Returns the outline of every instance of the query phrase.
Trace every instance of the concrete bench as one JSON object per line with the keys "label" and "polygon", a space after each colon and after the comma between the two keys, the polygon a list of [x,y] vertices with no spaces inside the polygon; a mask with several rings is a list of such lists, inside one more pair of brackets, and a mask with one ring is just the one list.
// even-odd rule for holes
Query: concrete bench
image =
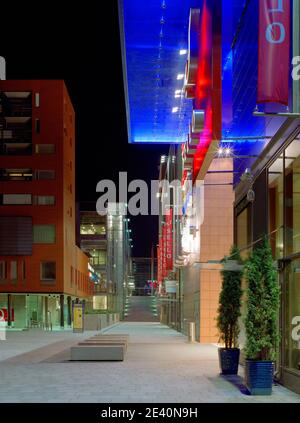
{"label": "concrete bench", "polygon": [[96,341],[100,340],[101,341],[116,341],[125,342],[127,345],[129,342],[128,338],[124,337],[108,337],[96,336],[98,337],[93,337],[89,338],[89,340]]}
{"label": "concrete bench", "polygon": [[100,338],[109,338],[113,339],[117,338],[118,339],[124,339],[129,340],[129,335],[119,334],[99,334],[91,337],[91,339]]}
{"label": "concrete bench", "polygon": [[126,341],[118,340],[84,340],[86,341],[79,342],[78,345],[119,345],[123,346],[127,351],[127,346],[128,346]]}
{"label": "concrete bench", "polygon": [[121,345],[90,345],[78,345],[71,348],[71,361],[123,361],[124,359],[125,348]]}

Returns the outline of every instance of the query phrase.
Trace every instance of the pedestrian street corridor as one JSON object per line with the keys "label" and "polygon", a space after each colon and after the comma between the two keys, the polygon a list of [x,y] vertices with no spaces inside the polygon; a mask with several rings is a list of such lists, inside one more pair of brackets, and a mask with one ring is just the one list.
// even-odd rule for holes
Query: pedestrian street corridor
{"label": "pedestrian street corridor", "polygon": [[247,394],[242,382],[243,368],[240,368],[239,377],[228,379],[219,375],[217,346],[194,343],[189,343],[187,337],[159,323],[155,300],[151,296],[132,298],[128,305],[127,320],[100,331],[106,334],[129,334],[129,343],[124,362],[70,362],[70,346],[97,333],[93,330],[78,334],[68,331],[47,332],[40,329],[31,329],[27,331],[14,331],[7,333],[7,341],[0,341],[0,402],[61,402],[82,403],[86,402],[105,403],[164,403],[190,403],[217,402],[226,403],[273,402],[278,403],[291,402],[300,403],[300,396],[280,386],[275,386],[273,395],[269,397],[251,396]]}

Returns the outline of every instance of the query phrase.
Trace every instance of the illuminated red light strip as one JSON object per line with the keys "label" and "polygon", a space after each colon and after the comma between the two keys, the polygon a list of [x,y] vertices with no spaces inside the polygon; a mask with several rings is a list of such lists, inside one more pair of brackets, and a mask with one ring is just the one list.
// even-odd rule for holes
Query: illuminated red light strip
{"label": "illuminated red light strip", "polygon": [[194,108],[205,110],[205,122],[204,129],[200,136],[199,144],[195,153],[193,169],[194,178],[195,180],[200,170],[212,140],[213,125],[212,118],[212,99],[212,51],[213,46],[212,29],[212,14],[211,9],[208,4],[209,0],[203,0],[203,4],[201,16],[201,27],[199,35],[200,38],[199,43],[200,46],[198,68],[195,93]]}

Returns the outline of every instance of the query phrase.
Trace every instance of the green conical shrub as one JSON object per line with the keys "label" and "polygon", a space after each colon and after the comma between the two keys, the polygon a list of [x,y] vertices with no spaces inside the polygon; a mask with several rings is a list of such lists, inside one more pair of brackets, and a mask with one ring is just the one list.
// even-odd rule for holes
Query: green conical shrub
{"label": "green conical shrub", "polygon": [[279,312],[280,296],[280,291],[278,283],[277,271],[274,267],[271,248],[267,239],[266,237],[259,245],[255,247],[247,264],[246,263],[245,276],[248,284],[247,293],[247,312],[245,321],[246,333],[246,344],[245,348],[246,358],[252,360],[266,360],[273,361],[276,356],[276,349],[279,339],[277,321]]}
{"label": "green conical shrub", "polygon": [[[225,343],[225,348],[234,348],[238,347],[238,343],[239,327],[238,320],[241,314],[240,310],[241,306],[242,288],[241,289],[243,273],[242,271],[224,270],[221,272],[222,276],[222,287],[219,299],[219,306],[218,311],[217,324],[220,334],[220,340]],[[230,260],[235,260],[240,264],[242,261],[237,247],[233,246],[230,255]],[[223,261],[224,263],[228,262],[226,256]]]}

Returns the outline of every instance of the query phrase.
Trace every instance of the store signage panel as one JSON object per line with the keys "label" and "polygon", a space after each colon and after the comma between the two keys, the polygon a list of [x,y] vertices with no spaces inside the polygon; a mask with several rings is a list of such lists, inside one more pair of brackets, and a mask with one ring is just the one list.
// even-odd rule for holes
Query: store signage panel
{"label": "store signage panel", "polygon": [[168,280],[165,282],[166,292],[167,293],[176,293],[177,291],[177,281],[174,281]]}
{"label": "store signage panel", "polygon": [[279,103],[284,105],[288,105],[289,95],[289,81],[290,59],[290,0],[259,0],[259,52],[258,75],[258,94],[257,103]]}

